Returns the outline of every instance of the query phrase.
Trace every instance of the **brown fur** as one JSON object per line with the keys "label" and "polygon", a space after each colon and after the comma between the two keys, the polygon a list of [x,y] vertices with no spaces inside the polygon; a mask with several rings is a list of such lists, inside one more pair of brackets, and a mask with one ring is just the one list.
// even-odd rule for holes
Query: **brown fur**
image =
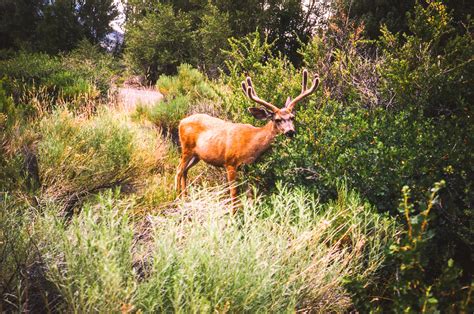
{"label": "brown fur", "polygon": [[243,82],[242,87],[245,94],[251,99],[265,107],[267,109],[250,108],[250,112],[258,119],[271,119],[264,127],[257,127],[247,124],[229,122],[204,114],[194,114],[182,120],[179,125],[179,136],[182,150],[182,154],[175,179],[175,185],[177,192],[182,191],[185,195],[186,189],[187,171],[200,160],[212,165],[226,168],[227,178],[230,185],[230,192],[235,212],[236,206],[237,190],[235,183],[238,168],[243,164],[253,163],[260,155],[268,149],[277,135],[283,133],[292,137],[295,133],[293,121],[294,117],[292,110],[295,104],[315,90],[318,81],[315,79],[310,89],[306,89],[307,72],[306,69],[303,73],[303,86],[302,93],[292,101],[288,99],[284,108],[280,109],[258,98],[253,88],[251,80],[247,77],[247,83]]}

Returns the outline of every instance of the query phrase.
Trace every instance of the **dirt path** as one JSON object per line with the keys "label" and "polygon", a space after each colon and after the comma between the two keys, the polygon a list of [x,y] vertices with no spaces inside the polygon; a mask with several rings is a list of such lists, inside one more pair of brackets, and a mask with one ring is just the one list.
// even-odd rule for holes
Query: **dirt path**
{"label": "dirt path", "polygon": [[119,88],[118,97],[118,102],[122,105],[124,110],[129,111],[133,111],[138,104],[147,105],[152,105],[156,103],[162,99],[163,95],[157,91],[153,89],[147,89],[143,88],[141,89],[126,87],[122,87],[124,88]]}

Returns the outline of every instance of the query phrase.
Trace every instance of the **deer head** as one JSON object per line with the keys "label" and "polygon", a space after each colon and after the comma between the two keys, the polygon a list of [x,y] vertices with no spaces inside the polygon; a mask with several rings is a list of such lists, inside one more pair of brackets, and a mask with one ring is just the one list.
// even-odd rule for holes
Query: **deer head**
{"label": "deer head", "polygon": [[279,133],[282,133],[289,137],[293,137],[296,133],[293,121],[295,117],[293,110],[296,104],[315,91],[319,83],[319,78],[316,74],[313,79],[312,84],[309,88],[307,88],[308,78],[308,74],[307,69],[303,70],[302,91],[296,98],[292,100],[288,97],[284,106],[280,109],[272,104],[261,99],[257,96],[250,77],[247,77],[246,80],[241,83],[244,94],[250,99],[263,106],[263,108],[253,107],[248,109],[255,118],[262,120],[272,120]]}

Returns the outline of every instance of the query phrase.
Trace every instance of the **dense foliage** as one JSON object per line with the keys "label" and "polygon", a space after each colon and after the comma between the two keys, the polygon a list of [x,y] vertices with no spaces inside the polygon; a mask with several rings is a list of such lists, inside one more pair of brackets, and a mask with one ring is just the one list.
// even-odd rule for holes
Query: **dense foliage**
{"label": "dense foliage", "polygon": [[222,49],[228,48],[228,40],[231,36],[240,37],[253,32],[257,29],[260,34],[267,36],[269,41],[274,43],[272,50],[286,55],[292,62],[300,63],[302,57],[296,52],[301,45],[309,40],[315,27],[323,25],[325,13],[330,9],[324,4],[316,4],[314,0],[308,4],[298,1],[232,1],[223,0],[215,1],[200,0],[202,1],[128,1],[125,46],[125,54],[132,71],[145,73],[150,81],[155,82],[159,74],[174,74],[179,64],[185,62],[201,69],[210,75],[216,76],[218,67],[222,68],[224,59]]}
{"label": "dense foliage", "polygon": [[[373,0],[342,0],[337,2],[348,12],[350,17],[365,25],[365,33],[369,38],[374,39],[379,37],[382,33],[379,25],[386,25],[388,29],[394,32],[402,31],[405,32],[409,31],[408,22],[408,16],[415,4],[420,4],[426,7],[428,2],[412,0],[402,0],[398,1],[382,0],[375,1]],[[459,0],[444,0],[443,4],[446,8],[448,12],[451,12],[456,22],[456,27],[463,28],[462,24],[468,22],[470,18],[469,15],[474,14],[474,5],[471,1]]]}
{"label": "dense foliage", "polygon": [[54,107],[55,103],[60,100],[64,102],[73,102],[72,106],[79,107],[90,102],[106,96],[111,87],[113,78],[118,71],[118,67],[113,57],[103,52],[96,46],[91,45],[87,40],[80,42],[78,47],[67,54],[56,56],[51,56],[44,53],[29,53],[22,51],[12,54],[9,58],[0,60],[0,76],[4,81],[4,87],[14,98],[19,105],[26,111],[35,110],[34,100],[39,99],[50,102],[50,107]]}
{"label": "dense foliage", "polygon": [[103,41],[112,29],[110,24],[119,14],[116,1],[112,0],[32,0],[3,0],[0,4],[0,49],[16,49],[20,48],[49,53],[56,53],[62,51],[71,51],[84,37],[94,44],[98,44]]}
{"label": "dense foliage", "polygon": [[[313,186],[323,197],[332,198],[339,179],[345,178],[345,182],[366,197],[382,211],[389,211],[395,214],[401,188],[407,184],[412,187],[412,195],[415,200],[422,200],[433,183],[444,178],[447,187],[442,191],[426,246],[417,248],[415,252],[426,268],[419,280],[428,284],[420,290],[412,289],[418,280],[408,276],[404,279],[411,288],[406,290],[407,296],[399,306],[420,311],[425,307],[417,303],[422,295],[429,295],[440,308],[445,309],[455,303],[445,295],[464,293],[468,301],[469,286],[472,281],[473,212],[472,163],[473,128],[472,117],[473,51],[474,45],[469,28],[459,32],[452,26],[452,18],[440,2],[430,2],[427,6],[417,5],[408,20],[409,34],[392,33],[385,28],[379,42],[379,57],[375,58],[365,55],[363,49],[365,44],[360,28],[349,25],[331,24],[328,36],[316,37],[302,50],[306,66],[320,73],[323,86],[311,100],[298,106],[297,121],[300,135],[293,141],[282,139],[262,162],[251,166],[247,177],[267,188],[279,180],[298,185]],[[230,52],[231,75],[230,83],[237,91],[245,70],[253,77],[259,96],[281,106],[287,95],[297,95],[300,78],[292,65],[286,60],[271,56],[264,42],[254,50],[255,37],[238,41]],[[462,272],[453,272],[461,286],[439,283],[448,263],[461,268]],[[235,117],[240,119],[249,105],[243,96],[237,93],[228,99],[233,105]],[[415,202],[414,212],[422,212],[422,203]],[[248,114],[244,120],[255,122]],[[398,299],[398,289],[393,298]],[[457,310],[463,308],[459,302]]]}

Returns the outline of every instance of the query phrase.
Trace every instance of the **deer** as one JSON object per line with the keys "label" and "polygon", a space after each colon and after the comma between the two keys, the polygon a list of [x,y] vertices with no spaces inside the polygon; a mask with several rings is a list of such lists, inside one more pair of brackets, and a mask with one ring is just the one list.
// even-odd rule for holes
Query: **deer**
{"label": "deer", "polygon": [[186,195],[186,186],[188,170],[202,160],[206,163],[215,166],[225,168],[230,189],[230,194],[234,214],[237,207],[237,188],[235,184],[237,177],[237,170],[242,165],[255,162],[264,152],[268,150],[278,135],[283,134],[290,138],[296,135],[294,123],[295,116],[294,111],[295,105],[314,92],[319,84],[319,76],[315,74],[311,85],[308,89],[308,71],[304,69],[302,75],[302,92],[292,100],[288,97],[285,104],[281,109],[274,105],[258,97],[249,76],[240,84],[246,97],[262,106],[247,108],[256,119],[269,121],[262,127],[257,127],[247,124],[229,122],[206,114],[193,114],[181,120],[179,124],[179,138],[182,152],[175,179],[175,188],[178,194]]}

